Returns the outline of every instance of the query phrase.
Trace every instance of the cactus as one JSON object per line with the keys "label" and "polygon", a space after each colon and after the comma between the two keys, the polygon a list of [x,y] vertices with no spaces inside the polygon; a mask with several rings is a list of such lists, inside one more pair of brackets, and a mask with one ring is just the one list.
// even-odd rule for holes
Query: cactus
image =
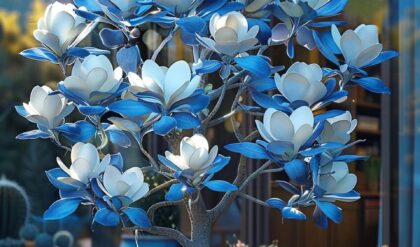
{"label": "cactus", "polygon": [[0,247],[23,247],[25,246],[23,241],[22,240],[7,238],[5,239],[1,239],[0,242]]}
{"label": "cactus", "polygon": [[30,206],[28,197],[22,187],[21,187],[14,182],[8,180],[3,176],[0,180],[0,239],[7,238],[19,238],[19,232],[20,228],[28,222],[30,214]]}
{"label": "cactus", "polygon": [[31,241],[35,240],[36,236],[39,234],[39,230],[35,225],[31,224],[25,224],[20,230],[19,234],[21,239],[25,240],[26,241]]}
{"label": "cactus", "polygon": [[45,233],[42,233],[38,235],[35,240],[35,247],[53,247],[53,239],[50,235]]}
{"label": "cactus", "polygon": [[59,231],[54,235],[53,239],[54,247],[69,247],[73,246],[74,240],[73,236],[70,232],[66,231]]}

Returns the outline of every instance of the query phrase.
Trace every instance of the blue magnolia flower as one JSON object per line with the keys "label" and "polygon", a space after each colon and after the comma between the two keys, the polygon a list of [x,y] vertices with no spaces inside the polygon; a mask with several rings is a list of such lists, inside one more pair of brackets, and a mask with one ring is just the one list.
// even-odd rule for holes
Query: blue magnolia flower
{"label": "blue magnolia flower", "polygon": [[323,128],[322,132],[318,138],[319,143],[324,143],[333,142],[345,144],[349,142],[351,138],[351,134],[355,129],[357,125],[357,119],[352,119],[351,113],[348,111],[336,117],[328,118],[325,122],[324,128]]}
{"label": "blue magnolia flower", "polygon": [[210,180],[215,173],[223,169],[229,162],[230,158],[218,155],[218,146],[214,146],[209,150],[208,140],[200,134],[196,134],[191,137],[184,137],[180,144],[180,154],[176,155],[168,151],[164,152],[166,157],[159,156],[159,160],[166,166],[175,172],[174,175],[181,183],[173,185],[171,189],[166,196],[167,200],[174,200],[182,198],[185,193],[189,193],[194,191],[198,188],[202,188],[204,186],[215,191],[226,191],[235,190],[236,186],[224,181],[214,180]]}

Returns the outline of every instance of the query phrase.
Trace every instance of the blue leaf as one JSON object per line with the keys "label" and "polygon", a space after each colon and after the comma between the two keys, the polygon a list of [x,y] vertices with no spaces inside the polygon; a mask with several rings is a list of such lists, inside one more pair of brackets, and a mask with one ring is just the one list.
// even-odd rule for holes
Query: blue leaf
{"label": "blue leaf", "polygon": [[258,39],[260,43],[265,45],[268,44],[268,41],[271,37],[271,29],[269,25],[265,22],[261,20],[251,18],[247,18],[249,27],[257,26],[259,27],[259,31],[257,35],[257,39]]}
{"label": "blue leaf", "polygon": [[207,174],[213,174],[218,172],[224,168],[229,162],[230,161],[230,157],[226,157],[221,155],[218,155],[211,166],[211,169],[207,171]]}
{"label": "blue leaf", "polygon": [[130,99],[126,99],[118,101],[117,101],[108,106],[109,110],[120,114],[132,117],[141,116],[148,114],[152,112],[158,112],[158,108],[156,104],[148,102],[142,101],[138,101]]}
{"label": "blue leaf", "polygon": [[184,189],[185,185],[182,184],[182,183],[172,184],[169,190],[165,195],[165,200],[168,201],[176,201],[181,200],[184,196]]}
{"label": "blue leaf", "polygon": [[220,61],[216,60],[204,60],[203,62],[196,67],[194,69],[197,74],[207,74],[212,73],[218,70],[222,67],[223,64]]}
{"label": "blue leaf", "polygon": [[271,74],[271,67],[266,58],[262,56],[252,55],[245,57],[239,57],[234,59],[235,62],[243,69],[247,71],[253,75],[259,77],[269,77]]}
{"label": "blue leaf", "polygon": [[103,208],[99,210],[98,210],[95,215],[94,217],[94,221],[104,226],[115,226],[119,224],[120,220],[120,218],[118,214],[112,211],[107,208]]}
{"label": "blue leaf", "polygon": [[273,78],[253,78],[248,84],[248,86],[252,88],[256,91],[261,92],[271,90],[276,88],[275,82]]}
{"label": "blue leaf", "polygon": [[88,50],[87,50],[83,48],[79,47],[75,47],[68,49],[65,54],[65,56],[74,57],[84,58],[91,54],[90,53]]}
{"label": "blue leaf", "polygon": [[96,1],[88,0],[73,0],[76,6],[79,7],[84,7],[88,10],[93,12],[97,12],[102,10],[100,6]]}
{"label": "blue leaf", "polygon": [[214,191],[221,192],[235,191],[237,190],[237,186],[222,180],[213,180],[211,181],[205,182],[203,185],[207,187],[209,189]]}
{"label": "blue leaf", "polygon": [[314,28],[318,28],[331,27],[333,25],[340,26],[342,26],[348,23],[345,21],[338,21],[334,20],[332,21],[314,22],[309,23],[308,26]]}
{"label": "blue leaf", "polygon": [[302,149],[305,149],[310,147],[321,134],[324,129],[325,123],[324,121],[320,122],[319,122],[315,127],[312,134],[308,140],[305,143],[302,147]]}
{"label": "blue leaf", "polygon": [[157,135],[164,136],[166,135],[173,130],[177,126],[177,122],[174,118],[167,116],[162,116],[160,120],[153,125],[153,130]]}
{"label": "blue leaf", "polygon": [[210,15],[221,8],[226,4],[227,0],[213,0],[211,1],[204,1],[197,9],[197,15],[202,16]]}
{"label": "blue leaf", "polygon": [[56,220],[64,218],[69,215],[75,212],[82,200],[81,198],[64,198],[66,199],[62,199],[58,200],[51,205],[44,213],[43,218],[46,220]]}
{"label": "blue leaf", "polygon": [[326,58],[333,63],[337,65],[339,65],[339,62],[336,56],[335,55],[334,48],[332,48],[337,46],[329,44],[332,42],[326,42],[330,39],[324,37],[328,35],[331,36],[331,35],[330,31],[327,35],[325,32],[320,32],[314,31],[313,33],[315,42],[321,54]]}
{"label": "blue leaf", "polygon": [[269,159],[269,157],[265,149],[261,146],[255,143],[247,142],[241,142],[243,143],[238,143],[230,144],[226,145],[225,148],[226,149],[232,152],[239,153],[245,156],[246,157],[254,159]]}
{"label": "blue leaf", "polygon": [[94,125],[86,121],[81,120],[75,123],[67,123],[60,126],[55,129],[56,131],[60,132],[68,139],[73,142],[86,142],[92,138],[95,134],[97,129]]}
{"label": "blue leaf", "polygon": [[130,72],[136,73],[141,63],[141,58],[140,51],[137,45],[133,45],[135,46],[127,47],[122,47],[122,48],[118,50],[116,57],[118,65],[122,68],[124,72],[128,74]]}
{"label": "blue leaf", "polygon": [[276,198],[271,198],[265,201],[270,207],[278,208],[279,209],[283,209],[286,205],[286,201],[285,203],[282,199]]}
{"label": "blue leaf", "polygon": [[50,134],[46,132],[44,132],[40,130],[31,130],[33,131],[29,131],[19,134],[20,135],[16,136],[16,139],[22,140],[26,140],[31,139],[29,140],[41,138],[42,139],[46,139],[50,138]]}
{"label": "blue leaf", "polygon": [[326,17],[330,16],[334,16],[338,14],[343,11],[343,10],[346,6],[348,2],[348,0],[330,0],[330,1],[316,11],[319,16],[323,16]]}
{"label": "blue leaf", "polygon": [[158,159],[162,164],[175,171],[181,171],[179,167],[174,164],[165,157],[161,155],[158,155]]}
{"label": "blue leaf", "polygon": [[204,91],[202,90],[196,90],[193,94],[193,95],[185,99],[181,100],[177,102],[171,107],[170,111],[187,109],[192,112],[195,113],[199,112],[208,107],[208,106],[210,102],[210,97],[206,95],[204,95]]}
{"label": "blue leaf", "polygon": [[133,224],[140,227],[144,228],[148,228],[152,226],[152,225],[146,213],[143,209],[137,208],[129,208],[131,207],[124,209],[124,212],[128,217]]}
{"label": "blue leaf", "polygon": [[26,118],[29,114],[26,110],[22,105],[18,106],[15,106],[15,109],[18,114],[23,117]]}
{"label": "blue leaf", "polygon": [[320,154],[330,149],[334,149],[343,147],[343,144],[331,142],[329,143],[321,144],[320,146],[312,148],[310,148],[300,152],[301,155],[307,157],[316,156],[314,155]]}
{"label": "blue leaf", "polygon": [[391,93],[389,88],[387,87],[383,81],[377,78],[373,77],[363,77],[365,78],[352,79],[351,81],[359,85],[365,89],[369,91],[374,93],[385,94],[389,94]]}
{"label": "blue leaf", "polygon": [[60,190],[67,191],[71,191],[76,190],[78,189],[70,184],[65,183],[57,179],[60,178],[65,177],[69,177],[69,175],[60,168],[55,168],[47,171],[46,170],[46,174],[48,179],[53,186]]}
{"label": "blue leaf", "polygon": [[316,204],[325,215],[335,223],[337,224],[341,223],[342,219],[342,212],[341,208],[338,207],[332,203],[331,202],[321,201],[316,200],[315,202]]}
{"label": "blue leaf", "polygon": [[182,30],[192,34],[196,33],[201,34],[205,28],[207,24],[201,17],[197,16],[191,16],[189,17],[181,18],[176,21],[176,23]]}
{"label": "blue leaf", "polygon": [[340,156],[339,156],[335,158],[334,157],[334,161],[340,161],[348,163],[351,162],[359,160],[365,160],[369,158],[369,156],[352,155],[342,155]]}
{"label": "blue leaf", "polygon": [[368,64],[363,67],[368,67],[372,66],[377,65],[384,62],[385,61],[389,60],[398,56],[399,56],[399,53],[395,51],[384,51],[380,53],[379,56],[372,61]]}
{"label": "blue leaf", "polygon": [[79,105],[78,108],[80,112],[81,113],[88,116],[96,115],[100,115],[106,111],[106,108],[102,106],[91,106]]}
{"label": "blue leaf", "polygon": [[309,174],[308,173],[307,164],[302,160],[298,160],[296,159],[289,162],[285,163],[284,169],[290,179],[302,185],[306,183]]}
{"label": "blue leaf", "polygon": [[[94,21],[102,17],[99,14],[93,13],[89,11],[87,11],[80,9],[75,9],[74,12],[79,16],[89,21]],[[90,2],[92,1],[90,0],[89,0]]]}
{"label": "blue leaf", "polygon": [[316,115],[314,119],[315,123],[323,122],[324,121],[328,119],[336,117],[345,113],[345,111],[341,110],[329,110],[325,112],[320,114]]}
{"label": "blue leaf", "polygon": [[129,137],[122,131],[117,129],[107,129],[106,132],[111,142],[112,143],[124,148],[127,148],[131,146],[131,141]]}
{"label": "blue leaf", "polygon": [[176,119],[177,124],[177,128],[182,129],[192,129],[198,127],[201,123],[200,119],[195,115],[191,113],[187,112],[175,112],[171,114],[172,117]]}
{"label": "blue leaf", "polygon": [[301,212],[295,208],[291,207],[284,207],[282,210],[282,215],[285,219],[302,220],[306,220],[306,215]]}
{"label": "blue leaf", "polygon": [[293,152],[294,150],[294,144],[289,142],[279,141],[272,141],[274,142],[270,142],[266,147],[267,150],[271,153],[277,155],[281,155]]}
{"label": "blue leaf", "polygon": [[95,55],[107,55],[111,54],[111,51],[107,50],[100,49],[93,47],[84,47],[82,48],[90,53],[88,54]]}
{"label": "blue leaf", "polygon": [[108,28],[102,28],[99,34],[103,45],[109,48],[114,49],[120,46],[121,46],[127,42],[126,36],[124,34],[121,30],[116,30]]}
{"label": "blue leaf", "polygon": [[317,225],[322,228],[325,229],[328,227],[328,219],[325,215],[320,209],[319,207],[315,207],[315,209],[313,213],[313,218],[316,224]]}
{"label": "blue leaf", "polygon": [[289,42],[287,44],[287,53],[288,57],[292,59],[293,57],[294,59],[294,52],[295,54],[294,45],[294,41],[293,39],[289,39]]}
{"label": "blue leaf", "polygon": [[91,186],[92,190],[95,194],[97,197],[102,198],[106,195],[104,191],[103,191],[98,183],[98,178],[96,178],[91,180]]}
{"label": "blue leaf", "polygon": [[111,159],[110,164],[111,164],[116,167],[121,171],[123,170],[123,158],[121,154],[122,153],[111,154]]}
{"label": "blue leaf", "polygon": [[297,188],[293,185],[285,181],[281,180],[277,180],[276,183],[284,189],[292,194],[300,194],[300,192],[298,188]]}
{"label": "blue leaf", "polygon": [[58,59],[56,55],[52,52],[46,48],[40,47],[38,48],[31,48],[23,51],[19,54],[27,58],[40,61],[46,61],[54,63],[58,63]]}

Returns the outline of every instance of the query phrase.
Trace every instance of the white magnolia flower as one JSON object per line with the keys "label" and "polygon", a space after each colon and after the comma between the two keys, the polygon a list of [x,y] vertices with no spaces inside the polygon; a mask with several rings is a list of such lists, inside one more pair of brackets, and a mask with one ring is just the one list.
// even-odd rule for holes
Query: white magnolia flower
{"label": "white magnolia flower", "polygon": [[190,68],[187,62],[182,60],[176,62],[169,67],[160,67],[157,63],[152,60],[146,60],[142,66],[141,77],[134,73],[129,73],[128,76],[131,86],[132,91],[139,92],[150,91],[157,94],[162,97],[166,106],[169,107],[174,103],[178,101],[186,98],[192,95],[195,90],[199,87],[200,81],[200,76],[197,75],[192,77]]}
{"label": "white magnolia flower", "polygon": [[303,62],[296,62],[290,67],[286,73],[281,76],[276,73],[275,76],[275,81],[277,88],[281,93],[289,102],[293,102],[299,100],[306,101],[310,105],[311,105],[324,97],[327,92],[327,88],[325,86],[321,81],[323,77],[323,72],[320,66],[316,64],[311,64],[309,65]]}
{"label": "white magnolia flower", "polygon": [[30,97],[30,101],[27,103],[23,103],[23,106],[27,114],[26,118],[30,121],[34,123],[38,124],[41,129],[52,129],[59,126],[64,122],[64,118],[68,115],[73,111],[74,107],[73,105],[69,105],[66,98],[61,95],[48,95],[53,91],[47,86],[35,86],[32,90]]}
{"label": "white magnolia flower", "polygon": [[97,178],[109,165],[112,157],[108,154],[100,161],[99,155],[97,150],[95,146],[89,143],[82,143],[80,142],[75,144],[72,148],[71,153],[71,165],[69,169],[57,156],[57,162],[60,168],[65,172],[72,178],[86,184],[93,178]]}
{"label": "white magnolia flower", "polygon": [[289,116],[283,112],[276,110],[272,108],[267,109],[264,115],[263,122],[256,120],[256,125],[259,132],[263,139],[270,143],[276,141],[288,142],[294,144],[294,153],[296,154],[299,150],[302,145],[309,139],[313,132],[314,118],[313,114],[310,108],[305,106],[303,106],[293,111],[293,113]]}
{"label": "white magnolia flower", "polygon": [[334,24],[332,27],[332,35],[334,40],[336,44],[340,49],[344,57],[347,64],[359,68],[367,65],[379,55],[383,49],[383,45],[379,41],[378,34],[378,30],[377,26],[373,25],[366,25],[362,24],[354,30],[347,30],[342,36],[338,29]]}
{"label": "white magnolia flower", "polygon": [[76,45],[76,40],[86,26],[85,19],[75,14],[74,9],[76,8],[72,3],[64,4],[59,2],[55,2],[47,6],[44,16],[39,19],[38,23],[38,27],[34,32],[34,37],[43,44],[60,56],[66,52],[67,48]]}
{"label": "white magnolia flower", "polygon": [[259,27],[256,25],[252,27],[248,30],[248,20],[239,12],[233,11],[221,16],[218,13],[214,14],[210,20],[209,27],[212,39],[204,37],[198,37],[202,43],[211,49],[217,52],[231,56],[235,56],[239,53],[247,51],[257,44],[258,40],[256,37],[259,31]]}
{"label": "white magnolia flower", "polygon": [[157,4],[162,5],[171,9],[176,13],[183,13],[189,10],[192,6],[192,4],[196,1],[194,0],[155,0],[154,2]]}
{"label": "white magnolia flower", "polygon": [[328,119],[325,123],[324,129],[318,139],[320,143],[335,142],[345,144],[351,139],[351,134],[355,129],[357,124],[357,120],[352,118],[351,113],[347,110],[344,114]]}
{"label": "white magnolia flower", "polygon": [[117,196],[125,196],[130,198],[134,202],[142,198],[149,190],[149,185],[144,182],[144,177],[143,173],[139,167],[134,167],[129,169],[123,173],[115,167],[111,165],[107,167],[104,173],[103,180],[103,186],[108,194],[112,197]]}
{"label": "white magnolia flower", "polygon": [[199,176],[206,172],[210,167],[216,158],[218,153],[218,146],[213,146],[210,151],[207,139],[200,134],[196,134],[191,137],[184,137],[180,144],[180,155],[175,155],[167,150],[165,153],[166,158],[176,165],[179,169],[184,170],[191,169],[194,173],[194,178]]}
{"label": "white magnolia flower", "polygon": [[[324,190],[326,194],[342,194],[347,193],[353,190],[357,182],[357,178],[355,174],[350,174],[347,163],[343,162],[332,162],[320,167],[319,186]],[[343,198],[339,200],[347,200]]]}
{"label": "white magnolia flower", "polygon": [[67,77],[63,82],[66,89],[87,102],[91,104],[95,104],[116,92],[119,87],[122,76],[122,72],[121,68],[117,68],[114,72],[111,62],[103,55],[98,56],[90,55],[83,60],[84,61],[77,60],[73,68],[71,76]]}

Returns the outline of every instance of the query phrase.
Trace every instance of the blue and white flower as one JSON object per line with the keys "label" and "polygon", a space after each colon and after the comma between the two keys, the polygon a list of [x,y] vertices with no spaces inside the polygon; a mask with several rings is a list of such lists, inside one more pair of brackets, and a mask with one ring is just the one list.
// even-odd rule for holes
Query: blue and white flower
{"label": "blue and white flower", "polygon": [[377,26],[373,25],[368,25],[362,24],[354,30],[347,30],[341,35],[337,27],[333,25],[331,30],[333,39],[335,43],[339,48],[345,59],[345,63],[350,66],[357,68],[361,68],[367,65],[380,55],[384,46],[379,42],[378,35],[378,30]]}
{"label": "blue and white flower", "polygon": [[246,52],[255,46],[258,42],[257,36],[260,28],[256,25],[250,28],[247,19],[239,12],[233,11],[221,16],[217,13],[213,15],[211,19],[210,18],[209,28],[212,38],[202,37],[197,36],[201,44],[214,51],[225,55],[234,56],[242,52]]}
{"label": "blue and white flower", "polygon": [[55,2],[47,6],[44,16],[39,19],[38,23],[38,27],[34,32],[34,37],[45,46],[53,51],[58,56],[63,55],[68,49],[68,48],[76,46],[84,37],[78,37],[86,27],[85,19],[75,14],[76,7],[72,3],[64,4],[59,2]]}
{"label": "blue and white flower", "polygon": [[114,69],[110,61],[103,55],[97,56],[91,55],[82,60],[77,60],[73,68],[71,75],[67,77],[64,81],[59,84],[59,88],[67,98],[68,97],[76,103],[81,104],[94,105],[99,103],[102,101],[107,99],[116,93],[119,89],[121,83],[122,75],[123,74],[121,68]]}
{"label": "blue and white flower", "polygon": [[318,138],[319,143],[324,143],[333,142],[338,143],[345,144],[349,142],[351,138],[351,134],[355,129],[357,125],[357,119],[352,119],[351,113],[347,110],[345,113],[335,117],[327,119],[324,124],[324,127],[322,132]]}
{"label": "blue and white flower", "polygon": [[108,153],[102,160],[100,160],[98,152],[95,146],[89,143],[82,143],[80,142],[75,144],[72,148],[71,153],[71,164],[68,168],[57,156],[57,162],[60,168],[71,178],[85,184],[89,183],[91,179],[98,178],[100,174],[104,172],[109,165],[111,161],[111,157]]}
{"label": "blue and white flower", "polygon": [[[345,194],[351,192],[354,188],[357,182],[357,178],[356,175],[349,173],[348,165],[344,162],[329,162],[329,163],[320,167],[319,171],[318,186],[325,191],[324,196],[328,195],[339,194]],[[352,198],[346,198],[344,197],[336,200],[353,201],[358,199]],[[332,202],[334,200],[331,198]]]}
{"label": "blue and white flower", "polygon": [[49,95],[53,91],[47,86],[35,86],[32,90],[30,97],[30,101],[27,103],[23,103],[23,106],[17,106],[16,109],[21,116],[25,117],[29,121],[37,124],[40,130],[47,132],[50,130],[55,128],[64,123],[64,118],[72,112],[74,108],[74,105],[68,103],[67,99],[60,95]]}
{"label": "blue and white flower", "polygon": [[323,76],[323,72],[320,66],[316,64],[307,64],[303,62],[296,62],[290,67],[286,73],[281,76],[279,74],[275,74],[275,81],[277,88],[281,93],[289,102],[300,101],[305,101],[310,106],[322,99],[327,93],[327,89],[322,80]]}
{"label": "blue and white flower", "polygon": [[140,168],[136,167],[131,168],[127,170],[123,173],[118,169],[114,166],[107,166],[104,172],[103,179],[103,186],[107,195],[111,197],[116,197],[120,196],[127,197],[133,202],[134,202],[144,197],[149,190],[149,185],[144,182],[144,177],[143,173]]}
{"label": "blue and white flower", "polygon": [[293,149],[289,156],[292,157],[297,154],[302,145],[312,136],[314,124],[314,117],[310,107],[303,106],[291,112],[293,113],[289,116],[283,112],[271,108],[267,109],[264,115],[263,122],[256,120],[256,125],[259,132],[263,139],[269,143],[276,142],[285,142],[293,145]]}

